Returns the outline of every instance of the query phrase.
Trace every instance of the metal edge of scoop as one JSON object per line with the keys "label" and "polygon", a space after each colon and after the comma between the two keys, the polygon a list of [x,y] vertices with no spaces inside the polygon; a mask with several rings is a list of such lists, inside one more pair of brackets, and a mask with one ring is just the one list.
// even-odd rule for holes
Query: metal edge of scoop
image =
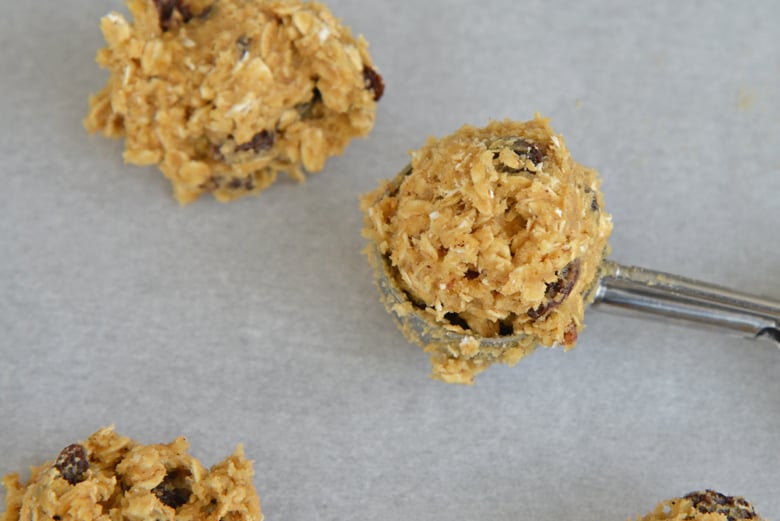
{"label": "metal edge of scoop", "polygon": [[[480,348],[504,350],[521,344],[527,341],[528,337],[524,334],[495,337],[480,337],[474,334],[460,331],[458,326],[442,324],[429,319],[422,315],[403,289],[398,286],[392,267],[387,256],[381,254],[376,245],[372,245],[368,251],[372,258],[371,262],[374,267],[377,285],[386,308],[399,325],[401,329],[409,339],[422,346],[435,346],[458,345],[463,342],[475,339],[479,341]],[[401,312],[399,308],[403,308],[407,312]]]}

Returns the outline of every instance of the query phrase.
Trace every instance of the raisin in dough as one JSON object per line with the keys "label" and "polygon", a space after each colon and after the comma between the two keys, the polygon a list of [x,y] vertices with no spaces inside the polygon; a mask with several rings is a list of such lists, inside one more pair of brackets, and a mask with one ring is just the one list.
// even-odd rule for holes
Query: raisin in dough
{"label": "raisin in dough", "polygon": [[638,521],[730,521],[747,520],[762,521],[761,517],[755,511],[751,503],[741,497],[731,497],[712,490],[693,492],[681,498],[676,498],[659,503],[655,510],[651,513],[638,519]]}
{"label": "raisin in dough", "polygon": [[[431,138],[421,149],[412,153],[411,170],[400,180],[385,182],[375,191],[362,197],[361,205],[365,213],[364,234],[390,263],[390,275],[410,300],[410,306],[392,306],[396,314],[416,312],[437,325],[472,335],[458,344],[431,344],[422,346],[432,354],[433,376],[448,382],[471,383],[475,375],[496,361],[512,365],[539,345],[573,347],[582,328],[584,308],[608,247],[607,243],[612,227],[611,217],[604,211],[598,173],[573,161],[561,136],[554,133],[547,120],[538,116],[530,122],[494,121],[484,128],[466,126],[442,139]],[[525,334],[524,340],[509,348],[486,351],[478,338]],[[419,337],[404,331],[410,340],[421,342]]]}
{"label": "raisin in dough", "polygon": [[130,521],[165,520],[262,521],[259,499],[253,484],[253,471],[251,462],[245,459],[241,446],[228,458],[207,470],[195,459],[187,454],[188,442],[181,436],[168,444],[142,445],[117,433],[110,427],[94,433],[85,443],[66,446],[55,461],[33,468],[31,480],[24,486],[16,473],[2,479],[7,491],[7,508],[0,521],[106,521],[119,520]]}
{"label": "raisin in dough", "polygon": [[305,171],[320,171],[328,157],[342,152],[353,137],[368,135],[374,123],[377,102],[384,89],[382,78],[374,69],[363,37],[354,38],[322,3],[281,0],[128,0],[132,23],[116,12],[103,17],[100,25],[108,46],[97,53],[97,62],[111,72],[107,85],[90,99],[90,110],[84,122],[87,131],[125,139],[124,161],[139,165],[157,165],[173,186],[175,196],[182,205],[209,191],[222,202],[265,189],[282,171],[302,182]]}

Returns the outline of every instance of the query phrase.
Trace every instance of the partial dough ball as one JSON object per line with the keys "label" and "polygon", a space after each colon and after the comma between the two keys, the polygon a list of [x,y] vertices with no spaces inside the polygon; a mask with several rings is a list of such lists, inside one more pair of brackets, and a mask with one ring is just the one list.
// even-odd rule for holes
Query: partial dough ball
{"label": "partial dough ball", "polygon": [[376,105],[384,90],[383,80],[372,63],[365,39],[353,36],[322,3],[293,0],[128,0],[132,21],[112,12],[100,22],[108,46],[97,53],[97,62],[111,73],[106,87],[90,99],[90,109],[84,123],[88,131],[125,139],[124,161],[139,165],[157,165],[172,184],[178,202],[188,203],[207,191],[223,202],[265,189],[283,172],[302,182],[305,172],[321,171],[328,157],[341,153],[353,137],[367,136],[374,125]]}
{"label": "partial dough ball", "polygon": [[167,444],[143,445],[118,434],[110,427],[96,432],[84,442],[67,446],[56,459],[33,469],[30,481],[26,484],[20,483],[18,474],[11,474],[2,479],[7,491],[5,512],[0,521],[109,521],[116,520],[139,521],[194,521],[198,520],[263,521],[259,499],[253,483],[254,472],[251,461],[246,460],[241,445],[231,456],[207,470],[187,452],[189,444],[182,436]]}
{"label": "partial dough ball", "polygon": [[728,521],[749,520],[762,521],[761,516],[756,513],[751,503],[741,497],[731,497],[712,490],[707,490],[689,493],[681,498],[676,498],[659,503],[655,511],[637,520],[640,521]]}
{"label": "partial dough ball", "polygon": [[[525,335],[524,344],[497,354],[484,352],[471,343],[423,346],[433,354],[434,376],[448,381],[469,383],[475,374],[494,361],[513,364],[537,345],[573,347],[583,326],[584,309],[604,255],[612,227],[611,216],[605,212],[598,173],[573,161],[562,137],[554,132],[547,120],[538,117],[528,122],[495,121],[483,128],[465,126],[443,139],[430,138],[422,148],[412,154],[411,171],[362,197],[366,236],[393,267],[390,275],[412,303],[407,312],[418,313],[440,326],[478,338]],[[404,312],[395,305],[393,312]]]}

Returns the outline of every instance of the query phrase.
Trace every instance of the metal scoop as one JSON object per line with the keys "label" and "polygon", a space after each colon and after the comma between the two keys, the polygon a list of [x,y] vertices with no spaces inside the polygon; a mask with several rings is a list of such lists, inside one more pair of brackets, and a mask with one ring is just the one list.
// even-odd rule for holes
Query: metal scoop
{"label": "metal scoop", "polygon": [[[673,321],[702,328],[719,330],[725,333],[752,339],[765,339],[775,342],[780,348],[780,302],[770,300],[687,278],[637,267],[626,267],[605,259],[601,266],[599,277],[590,290],[594,306],[614,310],[622,314],[639,317]],[[407,336],[421,345],[454,345],[474,339],[479,341],[480,357],[489,361],[499,357],[502,350],[528,344],[528,338],[521,334],[491,337],[480,337],[457,326],[435,322],[422,314],[398,283],[388,257],[384,255],[373,245],[368,253],[375,270],[376,281],[386,306]],[[411,172],[411,166],[406,166],[392,182],[390,190],[396,189],[404,177]]]}
{"label": "metal scoop", "polygon": [[[710,284],[678,276],[637,267],[628,267],[605,259],[602,264],[601,273],[593,290],[595,307],[613,310],[621,314],[643,318],[653,318],[666,321],[671,320],[696,327],[719,330],[726,333],[751,339],[763,339],[774,341],[780,348],[780,303]],[[387,259],[374,246],[369,253],[374,257],[372,263],[377,267],[377,282],[387,306],[404,329],[423,345],[433,343],[458,343],[467,338],[474,338],[474,334],[459,332],[456,327],[433,322],[414,310],[414,305],[404,291],[398,287],[389,270],[393,270]],[[481,348],[507,348],[521,343],[525,335],[511,335],[479,338]],[[402,315],[393,311],[393,306],[411,304],[413,311]]]}

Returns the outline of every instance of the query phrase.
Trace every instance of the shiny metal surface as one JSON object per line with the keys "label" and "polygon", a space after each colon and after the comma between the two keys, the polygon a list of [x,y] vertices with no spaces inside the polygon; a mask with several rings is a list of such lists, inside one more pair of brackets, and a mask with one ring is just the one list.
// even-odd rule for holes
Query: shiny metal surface
{"label": "shiny metal surface", "polygon": [[678,276],[637,267],[622,266],[610,261],[605,261],[596,291],[594,304],[622,314],[644,318],[654,318],[666,321],[670,320],[695,327],[713,328],[742,337],[753,339],[767,339],[780,344],[780,303],[763,298],[722,287]]}

